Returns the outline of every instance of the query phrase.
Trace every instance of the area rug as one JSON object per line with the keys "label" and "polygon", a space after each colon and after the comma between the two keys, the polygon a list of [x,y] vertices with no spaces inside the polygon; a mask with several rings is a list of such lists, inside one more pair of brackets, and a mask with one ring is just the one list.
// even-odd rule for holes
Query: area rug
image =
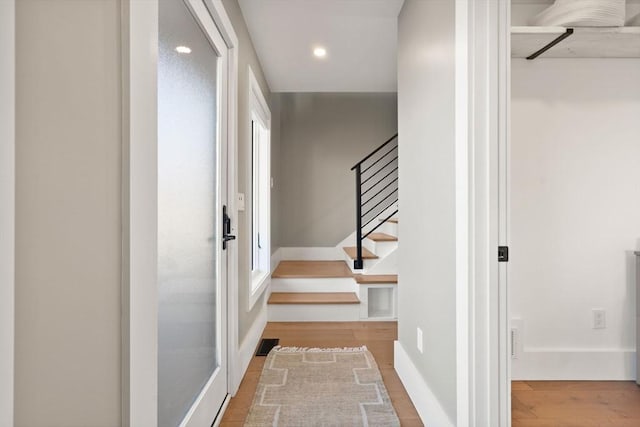
{"label": "area rug", "polygon": [[394,410],[374,358],[366,347],[329,349],[285,347],[276,346],[268,355],[259,381],[254,399],[244,426],[400,426],[399,420]]}

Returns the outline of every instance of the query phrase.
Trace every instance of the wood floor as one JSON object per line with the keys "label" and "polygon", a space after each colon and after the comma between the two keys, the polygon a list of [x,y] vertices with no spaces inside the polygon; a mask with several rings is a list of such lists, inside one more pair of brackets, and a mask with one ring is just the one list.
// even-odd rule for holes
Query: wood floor
{"label": "wood floor", "polygon": [[[322,322],[286,323],[272,322],[267,325],[262,338],[279,338],[281,346],[318,347],[350,347],[366,345],[375,358],[383,378],[386,387],[402,426],[422,426],[420,419],[403,386],[393,368],[393,343],[397,338],[397,322]],[[251,404],[263,366],[265,357],[254,357],[235,397],[231,399],[220,426],[242,426]]]}
{"label": "wood floor", "polygon": [[512,427],[590,427],[594,426],[621,427],[640,427],[640,387],[631,381],[513,381],[512,386]]}
{"label": "wood floor", "polygon": [[[640,427],[640,387],[630,381],[513,381],[512,386],[512,427]],[[282,323],[274,322],[268,324],[263,334],[263,338],[280,338],[280,344],[284,346],[317,347],[348,347],[366,345],[375,357],[390,397],[403,426],[422,426],[421,422],[403,386],[393,368],[393,341],[397,339],[397,324],[393,322],[334,322]],[[230,402],[220,426],[242,426],[251,404],[264,362],[265,357],[254,357],[251,362],[237,394]]]}

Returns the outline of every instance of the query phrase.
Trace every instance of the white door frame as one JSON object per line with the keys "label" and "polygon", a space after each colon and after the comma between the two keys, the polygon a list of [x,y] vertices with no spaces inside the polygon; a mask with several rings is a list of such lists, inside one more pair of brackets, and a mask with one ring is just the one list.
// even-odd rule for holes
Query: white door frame
{"label": "white door frame", "polygon": [[0,425],[13,426],[14,388],[14,333],[15,263],[15,0],[0,1],[0,70],[0,207],[0,277]]}
{"label": "white door frame", "polygon": [[[458,372],[463,374],[458,383],[458,425],[507,427],[511,425],[510,401],[510,359],[508,351],[509,333],[507,299],[506,264],[497,262],[497,247],[508,244],[508,204],[506,188],[508,181],[507,163],[509,131],[510,0],[486,1],[458,1],[455,5],[466,20],[466,40],[460,41],[464,46],[458,49],[458,58],[464,66],[460,78],[468,83],[459,87],[465,91],[456,102],[468,108],[461,115],[460,127],[465,127],[468,131],[457,169],[468,171],[467,207],[468,211],[468,256],[466,270],[468,288],[461,293],[466,302],[458,301],[458,307],[469,316],[459,315],[457,320],[467,322],[460,326],[465,335],[459,329],[461,348],[469,350],[458,358]],[[457,173],[457,177],[465,178],[464,174]]]}
{"label": "white door frame", "polygon": [[[123,266],[122,291],[122,426],[157,426],[157,358],[158,354],[157,327],[157,83],[158,39],[158,0],[127,0],[122,3],[122,44],[123,156]],[[228,47],[228,113],[226,118],[228,127],[228,211],[232,221],[232,234],[236,232],[237,210],[235,200],[237,184],[237,89],[238,41],[230,21],[220,0],[203,0]],[[237,298],[237,245],[232,243],[229,247],[227,271],[228,275],[227,322],[229,393],[234,394],[240,381],[234,374],[237,362]]]}

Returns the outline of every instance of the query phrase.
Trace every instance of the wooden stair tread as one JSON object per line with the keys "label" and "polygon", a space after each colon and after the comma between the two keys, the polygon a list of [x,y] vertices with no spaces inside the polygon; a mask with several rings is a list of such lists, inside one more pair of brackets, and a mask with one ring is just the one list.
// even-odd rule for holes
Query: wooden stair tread
{"label": "wooden stair tread", "polygon": [[271,276],[273,278],[337,278],[352,277],[352,272],[345,261],[281,261]]}
{"label": "wooden stair tread", "polygon": [[396,223],[397,225],[398,221],[398,218],[391,218],[386,220],[384,219],[379,219],[380,222],[385,222]]}
{"label": "wooden stair tread", "polygon": [[365,275],[359,274],[354,276],[356,282],[360,284],[391,284],[389,283],[398,284],[398,275]]}
{"label": "wooden stair tread", "polygon": [[390,218],[388,219],[380,218],[380,222],[391,222],[395,224],[399,223],[398,222],[398,218]]}
{"label": "wooden stair tread", "polygon": [[[350,258],[355,259],[357,258],[357,247],[343,247],[343,249],[347,254]],[[378,256],[363,247],[362,250],[362,258],[365,259],[378,259]]]}
{"label": "wooden stair tread", "polygon": [[384,233],[379,232],[375,232],[368,235],[367,238],[373,241],[378,242],[393,242],[398,241],[398,238],[394,236]]}
{"label": "wooden stair tread", "polygon": [[360,301],[355,293],[351,292],[321,293],[309,293],[275,292],[271,294],[267,304],[359,304]]}

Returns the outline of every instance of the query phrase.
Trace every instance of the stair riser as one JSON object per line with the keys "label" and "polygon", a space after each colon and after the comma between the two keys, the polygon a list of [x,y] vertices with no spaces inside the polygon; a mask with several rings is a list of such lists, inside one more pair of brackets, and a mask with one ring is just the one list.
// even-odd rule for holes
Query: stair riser
{"label": "stair riser", "polygon": [[387,222],[382,225],[376,230],[393,236],[398,237],[398,223],[393,223]]}
{"label": "stair riser", "polygon": [[398,241],[373,241],[369,239],[363,239],[363,246],[370,250],[372,252],[376,254],[379,258],[383,258],[385,256],[393,250],[398,246]]}
{"label": "stair riser", "polygon": [[[362,270],[358,270],[354,269],[354,260],[350,258],[345,254],[345,261],[346,261],[348,265],[354,273],[359,274],[364,272],[369,268],[373,267],[378,261],[378,259],[364,259],[363,262],[364,267]],[[390,273],[392,274],[396,274],[395,271],[394,273]]]}
{"label": "stair riser", "polygon": [[288,279],[280,278],[271,278],[271,291],[274,292],[357,292],[358,287],[354,279],[350,278],[292,278]]}
{"label": "stair riser", "polygon": [[360,321],[360,304],[268,304],[268,320],[281,322],[288,321],[304,322],[319,321]]}

